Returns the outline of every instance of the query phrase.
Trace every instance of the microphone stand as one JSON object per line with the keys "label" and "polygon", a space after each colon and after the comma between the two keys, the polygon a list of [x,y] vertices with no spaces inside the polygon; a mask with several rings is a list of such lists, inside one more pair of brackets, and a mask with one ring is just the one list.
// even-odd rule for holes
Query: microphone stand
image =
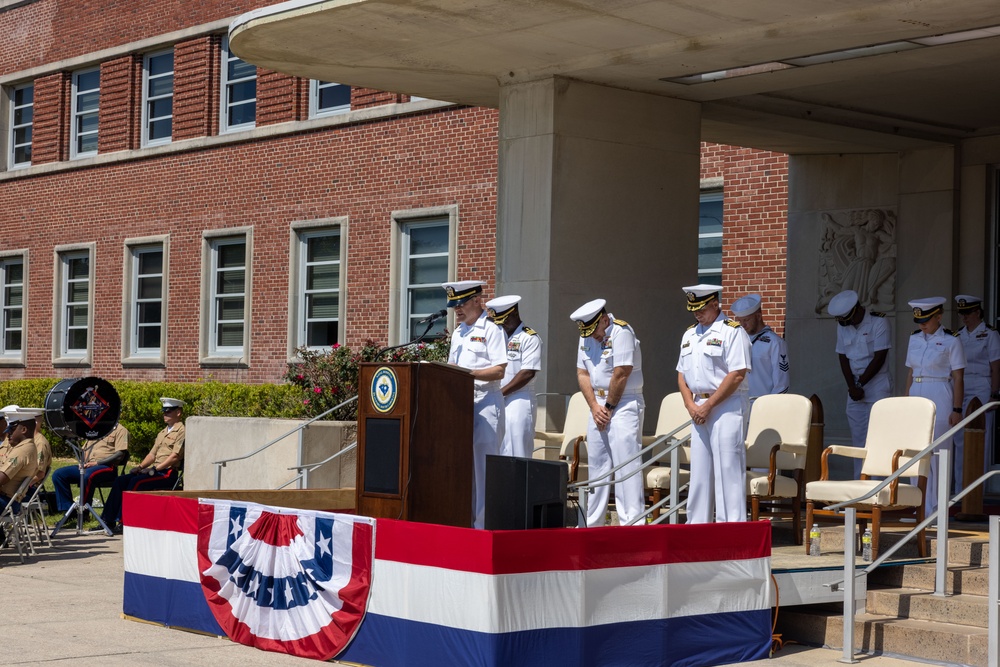
{"label": "microphone stand", "polygon": [[385,353],[397,349],[420,343],[427,335],[437,319],[430,319],[427,323],[425,330],[416,338],[410,341],[400,344],[383,348],[376,353],[372,360],[373,362],[378,360]]}
{"label": "microphone stand", "polygon": [[73,511],[77,509],[77,535],[83,535],[84,513],[88,511],[109,537],[113,536],[113,532],[93,509],[89,503],[85,503],[85,470],[84,465],[86,458],[93,446],[86,449],[80,446],[76,438],[65,438],[64,440],[70,447],[78,461],[79,473],[79,494],[77,498],[56,525],[49,537],[55,537],[69,519]]}

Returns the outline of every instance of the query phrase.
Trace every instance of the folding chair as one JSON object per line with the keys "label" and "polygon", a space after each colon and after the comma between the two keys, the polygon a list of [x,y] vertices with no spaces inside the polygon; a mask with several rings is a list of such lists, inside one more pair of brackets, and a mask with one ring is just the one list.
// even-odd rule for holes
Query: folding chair
{"label": "folding chair", "polygon": [[[0,515],[0,528],[3,532],[3,540],[0,544],[0,550],[6,547],[9,541],[13,540],[17,548],[21,562],[24,563],[24,550],[21,540],[24,528],[21,502],[31,481],[30,477],[24,479],[18,489]],[[29,541],[29,553],[34,553],[31,546]]]}
{"label": "folding chair", "polygon": [[44,509],[41,500],[41,495],[43,491],[43,484],[39,483],[31,497],[22,506],[22,511],[24,523],[32,553],[34,553],[34,541],[38,542],[39,548],[43,543],[51,548],[51,540],[48,531]]}

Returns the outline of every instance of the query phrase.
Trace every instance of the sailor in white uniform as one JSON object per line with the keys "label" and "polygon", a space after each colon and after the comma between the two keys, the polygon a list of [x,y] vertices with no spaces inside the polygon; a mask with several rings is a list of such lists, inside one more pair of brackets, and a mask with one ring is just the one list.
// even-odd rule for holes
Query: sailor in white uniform
{"label": "sailor in white uniform", "polygon": [[[978,398],[984,405],[991,401],[1000,401],[1000,332],[983,321],[982,297],[962,294],[955,297],[958,313],[964,325],[957,333],[966,354],[964,382],[963,416],[973,398]],[[963,489],[963,470],[960,462],[964,462],[964,430],[955,435],[955,490]],[[993,443],[995,411],[985,412],[986,424],[984,449],[985,453],[984,470],[989,470]]]}
{"label": "sailor in white uniform", "polygon": [[473,504],[474,528],[483,528],[485,516],[485,477],[486,455],[498,455],[505,428],[504,403],[500,389],[507,362],[503,331],[489,320],[481,302],[482,287],[485,283],[478,281],[461,281],[441,284],[447,294],[447,307],[453,308],[458,326],[452,335],[448,362],[470,370],[474,380],[474,404],[473,447],[474,467]]}
{"label": "sailor in white uniform", "polygon": [[535,415],[536,408],[535,387],[535,376],[541,368],[541,339],[535,331],[523,323],[520,317],[518,304],[522,298],[517,295],[496,297],[486,303],[487,313],[493,322],[502,328],[506,336],[506,346],[507,364],[501,388],[505,403],[506,426],[500,454],[506,456],[531,457],[534,449]]}
{"label": "sailor in white uniform", "polygon": [[[845,290],[834,296],[828,304],[828,313],[838,321],[836,352],[839,356],[840,365],[848,390],[846,412],[851,433],[853,447],[864,447],[867,437],[868,427],[872,405],[877,401],[892,395],[893,387],[887,359],[891,346],[892,332],[890,324],[883,314],[875,311],[866,312],[859,302],[857,293],[852,290]],[[862,459],[854,459],[855,478],[859,477],[862,464]]]}
{"label": "sailor in white uniform", "polygon": [[731,307],[734,318],[746,331],[751,342],[752,368],[747,375],[750,402],[763,395],[787,393],[789,386],[789,368],[787,344],[785,340],[764,323],[761,306],[761,296],[757,294],[749,294],[735,301]]}
{"label": "sailor in white uniform", "polygon": [[[641,433],[644,411],[642,362],[639,342],[631,325],[607,312],[605,299],[596,299],[585,304],[571,314],[571,319],[577,323],[581,336],[577,359],[577,374],[579,386],[591,410],[587,434],[587,448],[590,478],[594,480],[634,456],[641,450]],[[644,506],[641,461],[637,460],[615,473],[615,502],[619,523],[623,526],[640,515]],[[588,497],[586,526],[604,526],[609,497],[609,486],[602,486],[593,490]]]}
{"label": "sailor in white uniform", "polygon": [[[913,311],[913,317],[919,328],[910,335],[906,359],[907,368],[906,395],[927,397],[936,404],[934,439],[938,438],[961,420],[964,389],[964,370],[966,362],[964,349],[957,335],[941,326],[945,297],[932,297],[908,302]],[[932,457],[925,499],[925,506],[927,513],[933,512],[937,505],[939,466],[937,455]],[[952,451],[952,444],[950,440],[937,448]]]}
{"label": "sailor in white uniform", "polygon": [[748,389],[744,380],[752,365],[750,340],[744,330],[736,321],[723,317],[719,300],[722,287],[718,285],[700,284],[683,288],[687,298],[687,309],[694,314],[698,323],[688,328],[682,338],[678,363],[678,386],[693,423],[691,438],[691,473],[688,500],[687,523],[732,522],[747,520],[745,483],[746,463],[745,428],[749,407]]}

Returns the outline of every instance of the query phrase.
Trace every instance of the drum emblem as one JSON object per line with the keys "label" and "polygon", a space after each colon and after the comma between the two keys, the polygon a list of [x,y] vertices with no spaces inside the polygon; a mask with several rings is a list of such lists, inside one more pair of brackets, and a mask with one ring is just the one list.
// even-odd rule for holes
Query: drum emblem
{"label": "drum emblem", "polygon": [[101,396],[96,386],[88,386],[75,402],[69,406],[70,410],[85,423],[88,427],[93,428],[101,420],[111,407],[111,404]]}

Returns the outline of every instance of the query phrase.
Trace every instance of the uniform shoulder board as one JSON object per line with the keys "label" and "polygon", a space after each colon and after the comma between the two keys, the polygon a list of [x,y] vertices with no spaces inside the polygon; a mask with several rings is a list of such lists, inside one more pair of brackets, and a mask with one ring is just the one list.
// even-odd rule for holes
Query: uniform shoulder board
{"label": "uniform shoulder board", "polygon": [[529,335],[537,335],[537,332],[529,327],[525,326],[523,329],[524,333],[528,334]]}
{"label": "uniform shoulder board", "polygon": [[946,334],[955,337],[959,337],[959,333],[955,331],[953,331],[945,327],[944,331]]}
{"label": "uniform shoulder board", "polygon": [[919,328],[910,333],[912,334],[910,335],[916,335],[922,332],[921,331]]}
{"label": "uniform shoulder board", "polygon": [[870,311],[870,315],[877,317],[881,317],[883,318],[885,317],[885,313],[876,311],[872,310],[874,311]]}
{"label": "uniform shoulder board", "polygon": [[985,325],[988,330],[996,331],[996,327],[995,327],[988,324]]}
{"label": "uniform shoulder board", "polygon": [[724,318],[724,324],[734,328],[741,328],[740,324],[734,320],[726,318],[725,320]]}
{"label": "uniform shoulder board", "polygon": [[616,324],[623,327],[628,326],[628,322],[624,320],[617,318],[613,320],[615,324]]}
{"label": "uniform shoulder board", "polygon": [[694,324],[689,325],[686,330],[689,330],[695,328],[697,325],[697,323],[692,323]]}

